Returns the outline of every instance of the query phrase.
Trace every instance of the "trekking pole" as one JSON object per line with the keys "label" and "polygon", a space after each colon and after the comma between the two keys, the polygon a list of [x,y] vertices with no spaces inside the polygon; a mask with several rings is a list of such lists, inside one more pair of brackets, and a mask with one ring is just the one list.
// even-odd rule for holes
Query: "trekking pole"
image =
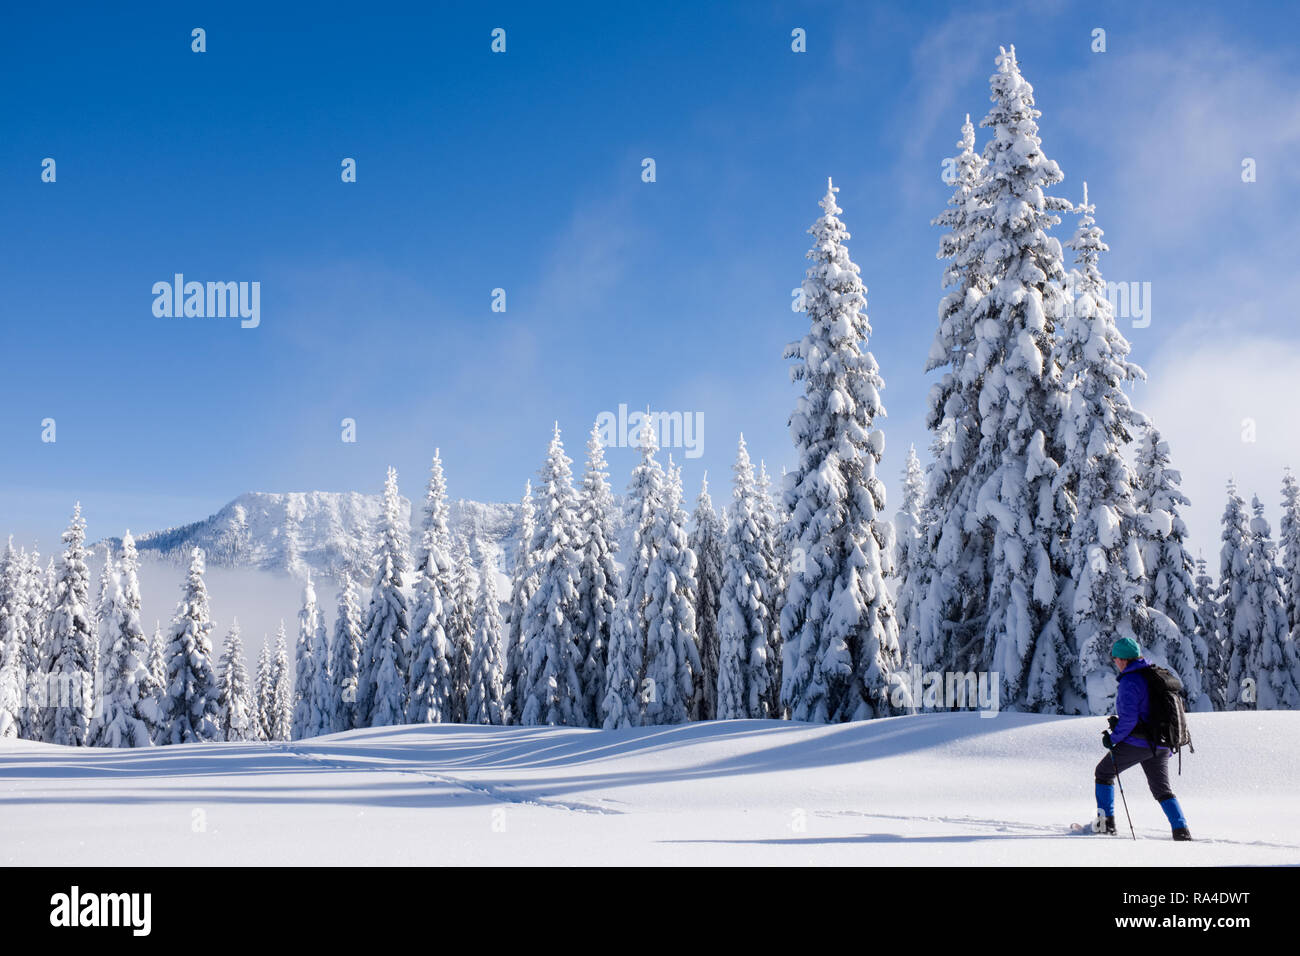
{"label": "trekking pole", "polygon": [[1128,809],[1120,777],[1120,772],[1112,749],[1110,753],[1112,760],[1112,764],[1115,770],[1116,780],[1129,824],[1133,840],[1137,840]]}

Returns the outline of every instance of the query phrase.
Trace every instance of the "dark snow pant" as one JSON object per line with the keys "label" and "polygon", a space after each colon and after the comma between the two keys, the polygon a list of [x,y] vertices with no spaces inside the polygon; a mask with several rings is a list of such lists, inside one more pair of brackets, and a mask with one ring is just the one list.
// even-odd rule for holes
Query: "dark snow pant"
{"label": "dark snow pant", "polygon": [[1149,744],[1124,741],[1104,756],[1095,769],[1095,784],[1113,786],[1116,778],[1116,768],[1121,772],[1140,763],[1153,796],[1161,804],[1174,797],[1170,784],[1169,773],[1169,750],[1161,748],[1154,755]]}

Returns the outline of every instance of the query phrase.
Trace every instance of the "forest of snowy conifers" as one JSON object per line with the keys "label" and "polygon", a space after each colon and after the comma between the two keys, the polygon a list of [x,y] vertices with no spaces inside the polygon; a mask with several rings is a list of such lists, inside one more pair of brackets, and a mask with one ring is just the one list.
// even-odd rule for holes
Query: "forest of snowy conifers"
{"label": "forest of snowy conifers", "polygon": [[[756,472],[740,439],[727,507],[715,510],[706,483],[688,517],[679,467],[660,461],[655,420],[647,415],[623,503],[621,549],[599,429],[593,429],[582,474],[576,479],[557,426],[535,484],[529,483],[509,594],[497,595],[495,563],[476,540],[452,540],[442,462],[435,454],[413,555],[403,525],[397,475],[389,468],[373,567],[343,582],[331,635],[307,579],[291,666],[284,627],[250,676],[236,624],[215,659],[203,553],[194,548],[174,619],[147,637],[140,622],[139,557],[129,532],[106,561],[92,603],[84,525],[77,508],[56,563],[10,545],[0,558],[0,735],[64,744],[128,747],[210,740],[289,740],[360,727],[449,722],[617,728],[731,718],[779,718],[822,723],[881,717],[944,705],[914,694],[906,672],[998,674],[1002,710],[1099,715],[1111,709],[1116,685],[1108,648],[1125,635],[1181,677],[1190,710],[1300,708],[1300,486],[1285,473],[1279,548],[1257,498],[1250,509],[1229,483],[1217,580],[1189,555],[1179,474],[1154,423],[1132,405],[1125,387],[1145,377],[1117,326],[1101,270],[1102,236],[1085,188],[1080,206],[1047,192],[1064,176],[1041,148],[1032,93],[1010,48],[997,57],[983,150],[968,119],[952,161],[954,193],[940,217],[945,292],[926,370],[940,375],[929,396],[930,463],[909,454],[897,513],[887,515],[885,484],[876,472],[884,449],[881,372],[869,350],[865,288],[849,255],[834,188],[828,182],[801,292],[807,334],[785,350],[801,394],[789,421],[797,461],[774,496],[763,466]],[[1049,234],[1068,213],[1078,224],[1064,245]]]}

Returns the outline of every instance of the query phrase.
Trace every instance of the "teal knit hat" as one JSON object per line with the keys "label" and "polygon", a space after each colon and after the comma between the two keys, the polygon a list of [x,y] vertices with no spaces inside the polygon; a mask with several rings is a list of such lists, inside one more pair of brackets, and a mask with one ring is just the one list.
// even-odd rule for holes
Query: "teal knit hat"
{"label": "teal knit hat", "polygon": [[1135,659],[1141,656],[1141,651],[1140,646],[1137,641],[1129,637],[1125,637],[1113,642],[1111,649],[1111,657],[1128,660]]}

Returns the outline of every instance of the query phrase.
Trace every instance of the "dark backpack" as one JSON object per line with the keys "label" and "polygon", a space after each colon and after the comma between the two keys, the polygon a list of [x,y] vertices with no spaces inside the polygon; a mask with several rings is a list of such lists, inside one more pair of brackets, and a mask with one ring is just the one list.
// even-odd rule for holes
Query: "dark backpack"
{"label": "dark backpack", "polygon": [[1149,706],[1149,720],[1138,725],[1140,731],[1152,745],[1153,750],[1158,746],[1168,747],[1174,753],[1179,753],[1182,747],[1186,746],[1194,753],[1185,712],[1184,690],[1178,677],[1168,669],[1155,665],[1149,665],[1140,672],[1147,683]]}

